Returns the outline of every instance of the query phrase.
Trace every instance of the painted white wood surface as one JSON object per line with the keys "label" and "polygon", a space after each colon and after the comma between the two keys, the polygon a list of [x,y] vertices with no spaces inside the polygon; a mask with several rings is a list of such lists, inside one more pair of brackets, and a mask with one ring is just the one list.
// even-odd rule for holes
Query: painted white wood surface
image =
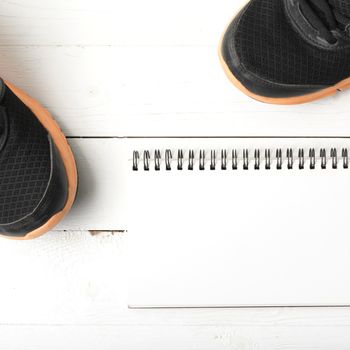
{"label": "painted white wood surface", "polygon": [[62,0],[58,1],[46,0],[3,0],[0,12],[2,19],[1,25],[3,34],[0,41],[0,45],[43,45],[126,46],[201,46],[216,45],[217,37],[234,14],[235,9],[247,0],[221,0],[217,1],[179,0],[175,2],[168,1],[150,0],[146,2],[141,0],[130,0],[126,2],[118,0]]}
{"label": "painted white wood surface", "polygon": [[65,219],[58,225],[56,229],[61,230],[102,230],[106,231],[113,230],[126,230],[126,209],[125,204],[126,188],[124,144],[124,140],[120,139],[113,139],[101,138],[99,139],[70,139],[69,141],[74,152],[78,168],[79,178],[79,183],[78,194],[74,205],[72,209]]}
{"label": "painted white wood surface", "polygon": [[348,106],[349,92],[345,92],[333,97],[302,106],[281,106],[265,105],[250,99],[233,87],[224,74],[219,63],[216,47],[63,47],[0,47],[0,70],[6,78],[24,89],[51,110],[67,135],[72,136],[350,136],[350,123]]}
{"label": "painted white wood surface", "polygon": [[349,92],[307,105],[290,107],[265,105],[251,100],[232,87],[221,68],[217,53],[220,37],[228,21],[243,0],[200,1],[196,0],[186,1],[134,0],[126,2],[119,0],[60,1],[46,0],[19,0],[3,2],[1,7],[0,70],[5,78],[24,88],[52,111],[68,136],[78,136],[282,136],[348,136],[350,132],[350,122],[348,116],[348,104]]}
{"label": "painted white wood surface", "polygon": [[127,233],[95,232],[99,230],[123,230],[125,226],[123,219],[125,188],[119,168],[119,160],[123,150],[123,139],[102,139],[111,136],[212,136],[257,135],[350,136],[348,92],[307,106],[288,107],[267,106],[251,101],[231,86],[220,68],[216,50],[223,29],[243,0],[180,0],[171,2],[166,0],[3,0],[0,5],[0,74],[24,89],[50,109],[68,135],[77,137],[90,136],[99,138],[71,140],[80,170],[80,191],[75,208],[57,230],[35,241],[19,242],[0,240],[1,281],[0,296],[0,348],[9,349],[149,349],[243,350],[248,349],[348,349],[350,345],[350,308],[300,309],[130,310],[126,309],[127,297],[126,254]]}
{"label": "painted white wood surface", "polygon": [[169,326],[165,325],[156,327],[152,326],[91,326],[78,327],[70,326],[23,326],[17,327],[5,326],[0,329],[0,346],[5,346],[9,350],[17,350],[14,340],[21,338],[26,345],[25,349],[32,350],[49,348],[53,350],[59,350],[63,348],[68,348],[73,350],[98,349],[106,349],[113,350],[117,349],[130,350],[158,349],[177,350],[258,350],[304,349],[325,350],[333,348],[341,350],[347,350],[350,339],[349,332],[349,327],[345,326],[336,327],[333,333],[323,326],[306,326],[293,325],[273,326],[267,324],[259,326],[201,326],[194,325],[189,327]]}
{"label": "painted white wood surface", "polygon": [[[124,151],[124,140],[114,139],[76,139],[70,141],[76,154],[81,175],[81,189],[76,205],[71,214],[61,225],[61,231],[52,232],[34,241],[24,242],[2,240],[0,246],[0,266],[4,267],[1,274],[0,305],[0,347],[11,349],[40,349],[68,347],[72,349],[113,349],[117,348],[130,349],[200,349],[302,349],[311,347],[315,349],[348,349],[350,342],[350,308],[282,308],[260,309],[213,309],[129,310],[127,306],[127,244],[128,234],[119,232],[96,232],[107,221],[114,230],[120,227],[115,216],[119,210],[110,211],[110,207],[118,208],[119,204],[113,197],[123,198],[123,189],[114,178],[118,173],[119,164],[123,163],[120,158]],[[62,231],[70,227],[80,227],[88,226],[92,232],[74,230]],[[107,219],[100,220],[100,215],[112,215]],[[147,145],[147,140],[140,140],[140,145]],[[111,162],[110,153],[115,157],[116,163]],[[111,196],[105,194],[109,189]]]}
{"label": "painted white wood surface", "polygon": [[[348,349],[350,342],[350,310],[346,308],[314,308],[222,309],[129,310],[126,306],[127,292],[126,258],[127,234],[102,233],[94,235],[84,231],[52,232],[34,241],[24,242],[2,241],[0,247],[0,264],[5,267],[1,273],[0,324],[0,347],[8,349],[97,349],[177,349],[230,350],[259,349],[273,350],[282,349]],[[11,268],[6,266],[12,261]]]}

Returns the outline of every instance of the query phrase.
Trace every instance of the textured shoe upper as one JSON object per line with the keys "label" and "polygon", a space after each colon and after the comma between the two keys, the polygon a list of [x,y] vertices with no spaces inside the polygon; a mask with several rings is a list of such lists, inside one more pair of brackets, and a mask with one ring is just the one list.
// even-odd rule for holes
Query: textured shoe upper
{"label": "textured shoe upper", "polygon": [[329,0],[329,3],[342,14],[345,16],[350,18],[350,1],[348,0]]}
{"label": "textured shoe upper", "polygon": [[50,146],[48,134],[30,110],[2,83],[2,94],[0,102],[0,129],[1,133],[0,138],[0,225],[9,224],[20,220],[33,213],[42,199],[48,186],[51,173],[51,165]]}
{"label": "textured shoe upper", "polygon": [[[294,85],[313,85],[324,86],[333,85],[350,76],[350,41],[344,45],[330,45],[323,47],[304,36],[297,29],[298,23],[295,24],[287,14],[284,0],[251,0],[249,4],[243,11],[235,28],[234,41],[236,53],[245,69],[259,77],[271,82]],[[333,10],[341,14],[341,19],[350,15],[350,0],[327,0]],[[322,16],[322,11],[313,10],[323,24],[325,20]],[[310,30],[318,30],[309,23]]]}

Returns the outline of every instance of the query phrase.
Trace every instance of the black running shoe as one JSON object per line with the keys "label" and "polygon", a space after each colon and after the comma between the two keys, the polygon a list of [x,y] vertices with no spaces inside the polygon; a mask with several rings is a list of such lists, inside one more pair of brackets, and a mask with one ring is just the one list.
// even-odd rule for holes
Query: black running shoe
{"label": "black running shoe", "polygon": [[350,0],[251,0],[239,13],[229,26],[223,38],[220,52],[220,56],[225,70],[231,81],[240,89],[248,95],[263,102],[281,104],[294,104],[303,103],[322,98],[334,94],[338,91],[350,87]]}
{"label": "black running shoe", "polygon": [[75,197],[77,186],[77,174],[75,162],[70,148],[59,127],[46,110],[35,101],[8,83],[1,80],[0,85],[0,235],[18,239],[30,239],[40,236],[54,227],[70,209]]}

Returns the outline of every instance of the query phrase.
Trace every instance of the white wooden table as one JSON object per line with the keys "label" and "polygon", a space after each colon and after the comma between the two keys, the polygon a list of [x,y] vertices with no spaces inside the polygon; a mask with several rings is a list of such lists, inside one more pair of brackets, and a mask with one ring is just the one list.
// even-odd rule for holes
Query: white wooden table
{"label": "white wooden table", "polygon": [[349,92],[305,106],[285,107],[262,105],[247,98],[233,88],[222,73],[217,56],[217,48],[221,32],[243,0],[128,0],[3,0],[0,5],[0,74],[39,100],[52,112],[68,136],[77,158],[80,174],[80,191],[75,207],[65,221],[56,230],[37,240],[26,242],[0,240],[0,349],[106,349],[229,350],[320,349],[350,349],[350,308],[316,308],[127,310],[127,301],[125,190],[125,182],[121,169],[124,137],[179,136],[350,136]]}

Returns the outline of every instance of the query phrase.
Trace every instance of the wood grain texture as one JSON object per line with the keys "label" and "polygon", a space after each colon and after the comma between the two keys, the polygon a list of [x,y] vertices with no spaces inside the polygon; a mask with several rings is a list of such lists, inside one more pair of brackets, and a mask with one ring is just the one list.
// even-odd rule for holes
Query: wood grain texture
{"label": "wood grain texture", "polygon": [[72,209],[65,219],[55,228],[60,230],[126,230],[126,217],[125,213],[126,209],[126,185],[125,166],[124,143],[122,139],[102,139],[74,139],[69,140],[76,158],[78,170],[79,184],[77,197]]}
{"label": "wood grain texture", "polygon": [[60,349],[65,346],[71,349],[128,349],[133,350],[149,348],[156,349],[206,349],[210,350],[239,349],[323,349],[348,349],[350,342],[350,308],[323,308],[221,309],[130,310],[126,308],[127,288],[127,235],[106,233],[92,235],[88,232],[52,232],[34,241],[25,242],[3,241],[0,247],[0,262],[4,267],[12,257],[16,255],[16,260],[12,260],[11,269],[2,270],[2,287],[0,291],[0,347],[8,349]]}
{"label": "wood grain texture", "polygon": [[250,99],[232,86],[225,76],[220,65],[216,48],[208,47],[38,47],[0,47],[0,70],[5,78],[23,89],[46,106],[58,121],[68,136],[121,136],[349,136],[350,128],[350,120],[348,116],[348,106],[349,90],[332,97],[306,105],[294,106],[276,106],[263,104]]}
{"label": "wood grain texture", "polygon": [[239,326],[235,327],[218,327],[204,326],[182,327],[160,326],[86,326],[82,327],[70,326],[0,326],[0,345],[10,350],[18,350],[19,334],[27,350],[40,350],[49,348],[54,350],[69,346],[70,350],[101,349],[115,350],[113,349],[134,350],[154,349],[183,350],[281,350],[287,349],[294,350],[308,349],[321,350],[327,350],[335,347],[339,350],[347,350],[349,346],[349,327],[345,326],[326,330],[322,327],[281,327],[268,325],[260,327]]}
{"label": "wood grain texture", "polygon": [[24,0],[8,1],[3,1],[0,11],[2,35],[0,41],[0,45],[37,45],[44,46],[48,45],[131,46],[201,46],[216,45],[221,33],[232,16],[237,5],[245,0],[233,0],[205,1],[193,0],[189,2],[185,0],[179,0],[175,2],[152,0],[146,2],[142,0],[117,1],[113,0],[63,0],[59,1],[35,0],[28,1]]}
{"label": "wood grain texture", "polygon": [[[11,269],[3,269],[2,274],[2,285],[8,287],[0,289],[0,324],[23,325],[107,325],[120,326],[195,326],[240,327],[244,326],[263,327],[267,326],[286,327],[333,327],[350,326],[350,308],[310,308],[206,309],[134,310],[126,308],[127,294],[127,263],[128,233],[120,233],[100,232],[97,236],[85,231],[54,231],[36,240],[24,242],[2,240],[0,248],[0,262],[3,266],[11,259],[12,263]],[[16,256],[16,260],[10,258]]]}
{"label": "wood grain texture", "polygon": [[[2,76],[25,90],[51,110],[67,135],[78,137],[70,141],[76,155],[80,174],[80,189],[76,204],[71,213],[59,226],[56,231],[30,242],[16,242],[1,240],[0,249],[1,277],[0,300],[0,348],[11,350],[34,349],[121,349],[218,350],[349,349],[350,310],[346,308],[279,309],[127,310],[127,233],[99,231],[125,229],[125,180],[120,169],[123,150],[123,139],[102,139],[106,137],[139,136],[293,136],[350,136],[348,92],[307,106],[283,107],[263,105],[249,99],[231,86],[222,72],[217,55],[217,47],[223,29],[244,0],[181,0],[173,2],[161,0],[59,0],[3,0],[0,6],[0,69]],[[99,139],[79,139],[86,136]]]}

